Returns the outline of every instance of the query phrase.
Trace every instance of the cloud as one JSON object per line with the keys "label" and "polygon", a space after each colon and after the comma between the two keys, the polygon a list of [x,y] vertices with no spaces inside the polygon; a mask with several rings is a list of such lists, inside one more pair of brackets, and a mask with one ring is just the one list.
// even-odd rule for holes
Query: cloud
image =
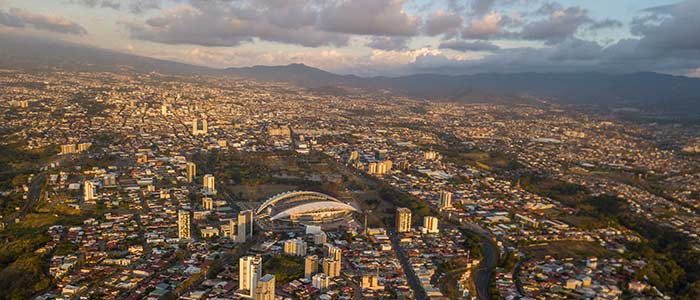
{"label": "cloud", "polygon": [[588,11],[579,7],[573,7],[563,8],[559,7],[543,6],[540,11],[549,13],[546,19],[531,22],[524,25],[520,34],[521,38],[529,40],[538,40],[545,41],[549,43],[553,43],[562,41],[569,37],[573,36],[579,29],[582,25],[594,22],[592,18],[588,16]]}
{"label": "cloud", "polygon": [[472,0],[471,3],[471,10],[472,14],[479,16],[482,16],[487,13],[491,11],[492,6],[495,4],[496,0]]}
{"label": "cloud", "polygon": [[21,28],[25,27],[25,23],[23,19],[20,17],[10,12],[10,13],[4,11],[4,10],[0,9],[0,25],[17,28]]}
{"label": "cloud", "polygon": [[462,30],[462,37],[466,39],[487,39],[501,36],[504,32],[503,28],[505,19],[502,15],[496,12],[492,12],[473,20]]}
{"label": "cloud", "polygon": [[700,2],[695,0],[687,0],[675,4],[650,8],[646,10],[643,16],[635,18],[630,27],[633,34],[641,37],[640,46],[652,50],[665,52],[667,55],[669,51],[689,51],[697,54],[700,50],[700,13]]}
{"label": "cloud", "polygon": [[366,43],[366,46],[374,49],[387,50],[404,50],[408,49],[407,44],[409,42],[409,38],[403,37],[383,37],[372,37],[368,43]]}
{"label": "cloud", "polygon": [[24,28],[29,25],[38,30],[42,30],[47,31],[67,34],[82,35],[87,34],[87,30],[79,24],[61,17],[55,16],[49,16],[30,12],[23,9],[15,8],[10,8],[8,12],[0,9],[0,24],[5,26],[17,28]]}
{"label": "cloud", "polygon": [[325,32],[317,29],[313,26],[315,22],[315,15],[304,10],[295,5],[298,1],[290,1],[270,0],[255,2],[257,6],[239,5],[218,1],[203,1],[193,1],[191,5],[182,5],[162,11],[159,15],[149,18],[144,22],[122,22],[130,34],[132,38],[168,44],[189,44],[205,46],[235,46],[255,39],[314,47],[329,45],[341,46],[348,45],[349,35]]}
{"label": "cloud", "polygon": [[450,49],[458,51],[494,51],[500,49],[498,46],[488,42],[479,41],[473,42],[461,41],[455,40],[450,41],[445,41],[440,44],[438,48],[445,49]]}
{"label": "cloud", "polygon": [[[416,35],[420,24],[420,17],[409,14],[403,10],[404,0],[369,0],[322,2],[311,0],[286,0],[228,1],[189,0],[176,6],[165,9],[143,21],[135,20],[121,22],[132,38],[168,44],[188,44],[206,46],[236,46],[242,43],[253,42],[257,39],[311,47],[348,45],[351,34],[376,36],[368,46],[378,48],[404,47],[405,41],[398,38],[389,39],[388,37],[406,37]],[[161,1],[148,1],[156,4]]]}
{"label": "cloud", "polygon": [[439,10],[429,16],[425,24],[425,31],[427,35],[432,36],[436,36],[442,34],[444,34],[449,37],[455,36],[458,32],[460,27],[462,26],[463,20],[461,16],[455,13]]}
{"label": "cloud", "polygon": [[328,31],[341,33],[367,35],[406,36],[411,36],[416,34],[420,23],[420,17],[409,14],[403,10],[404,0],[347,0],[335,3],[325,7],[319,12],[319,28]]}
{"label": "cloud", "polygon": [[130,3],[128,7],[131,12],[135,14],[141,14],[147,11],[151,10],[160,9],[161,0],[135,0]]}
{"label": "cloud", "polygon": [[98,7],[109,8],[117,10],[121,7],[121,3],[117,0],[70,0],[69,3],[77,4],[80,5],[92,8]]}

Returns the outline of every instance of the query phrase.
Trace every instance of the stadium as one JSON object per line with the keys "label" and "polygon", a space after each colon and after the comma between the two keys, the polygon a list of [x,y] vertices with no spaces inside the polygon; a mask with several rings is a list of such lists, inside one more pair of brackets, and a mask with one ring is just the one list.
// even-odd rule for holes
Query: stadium
{"label": "stadium", "polygon": [[306,225],[316,225],[324,228],[335,227],[347,224],[351,219],[352,214],[356,212],[356,208],[333,197],[322,193],[310,191],[290,191],[270,197],[256,209],[256,219],[262,227],[272,230],[285,230],[302,228]]}

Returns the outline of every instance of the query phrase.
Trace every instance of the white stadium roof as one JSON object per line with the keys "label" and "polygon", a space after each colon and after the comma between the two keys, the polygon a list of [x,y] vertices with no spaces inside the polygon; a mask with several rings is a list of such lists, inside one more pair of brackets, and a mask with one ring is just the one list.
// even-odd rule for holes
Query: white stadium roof
{"label": "white stadium roof", "polygon": [[328,211],[356,211],[355,208],[347,204],[341,202],[329,201],[322,201],[316,202],[308,203],[292,207],[277,214],[270,219],[275,220],[286,218],[292,215],[308,213]]}
{"label": "white stadium roof", "polygon": [[325,194],[317,192],[311,191],[290,191],[288,192],[282,193],[271,197],[267,200],[261,205],[257,208],[256,213],[259,214],[263,212],[267,208],[273,205],[278,202],[283,201],[294,198],[303,198],[311,200],[325,201],[334,202],[338,202],[342,203],[341,201],[335,198]]}

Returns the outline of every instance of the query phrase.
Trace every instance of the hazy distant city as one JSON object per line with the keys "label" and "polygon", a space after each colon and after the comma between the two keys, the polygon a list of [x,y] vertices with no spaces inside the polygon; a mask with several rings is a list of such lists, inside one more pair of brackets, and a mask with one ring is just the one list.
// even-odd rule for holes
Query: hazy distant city
{"label": "hazy distant city", "polygon": [[[697,38],[699,1],[622,1],[609,8],[583,3],[569,7],[555,2],[483,1],[260,1],[235,4],[222,1],[66,1],[56,10],[67,15],[99,14],[124,26],[143,53],[81,40],[102,25],[83,26],[62,17],[30,11],[45,2],[0,1],[0,269],[0,300],[13,299],[180,299],[317,300],[396,299],[412,300],[561,299],[621,300],[700,299],[700,78],[700,46],[679,40]],[[312,58],[321,46],[352,52],[357,38],[372,38],[366,46],[395,56],[418,50],[406,38],[438,44],[448,64],[415,70],[425,53],[404,65],[358,65],[342,70]],[[193,61],[148,53],[155,43],[168,51],[193,45],[233,55],[246,43],[285,53],[308,47],[301,62],[291,58],[276,66]],[[526,51],[546,51],[551,70],[529,62],[544,63],[522,53],[523,69],[505,69],[512,61],[494,62],[529,46],[508,45],[522,41],[540,43]],[[680,45],[662,55],[652,44],[665,34],[666,45]],[[586,52],[591,42],[601,48],[595,64]],[[634,40],[639,44],[634,54],[617,49]],[[604,31],[628,29],[637,40]],[[640,11],[640,17],[623,14],[623,4]],[[576,58],[560,53],[565,45],[577,50]],[[498,31],[489,33],[491,22],[498,14]],[[598,33],[615,40],[606,42],[588,36]],[[693,29],[672,31],[680,23]],[[302,18],[314,14],[314,23]]]}

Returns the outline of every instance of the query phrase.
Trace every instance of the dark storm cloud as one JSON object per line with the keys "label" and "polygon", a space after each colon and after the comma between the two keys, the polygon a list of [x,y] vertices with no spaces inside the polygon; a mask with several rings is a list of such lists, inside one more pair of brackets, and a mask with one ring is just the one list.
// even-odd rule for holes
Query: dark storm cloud
{"label": "dark storm cloud", "polygon": [[0,24],[5,26],[17,28],[24,28],[28,25],[38,30],[69,34],[82,35],[87,33],[86,29],[74,22],[61,17],[43,15],[34,13],[22,9],[12,8],[6,12],[0,8]]}
{"label": "dark storm cloud", "polygon": [[683,50],[697,53],[700,49],[700,1],[692,0],[686,0],[673,5],[669,5],[647,9],[644,16],[635,18],[630,27],[633,34],[641,37],[639,46],[653,50],[666,52],[669,51],[678,51]]}
{"label": "dark storm cloud", "polygon": [[407,50],[408,46],[409,38],[403,37],[386,37],[378,36],[376,37],[372,37],[368,43],[366,43],[366,46],[374,49],[385,50]]}
{"label": "dark storm cloud", "polygon": [[452,40],[454,41],[445,41],[440,44],[438,48],[445,49],[450,49],[458,51],[494,51],[500,49],[498,46],[488,42],[478,41],[472,42],[462,41],[458,41]]}

